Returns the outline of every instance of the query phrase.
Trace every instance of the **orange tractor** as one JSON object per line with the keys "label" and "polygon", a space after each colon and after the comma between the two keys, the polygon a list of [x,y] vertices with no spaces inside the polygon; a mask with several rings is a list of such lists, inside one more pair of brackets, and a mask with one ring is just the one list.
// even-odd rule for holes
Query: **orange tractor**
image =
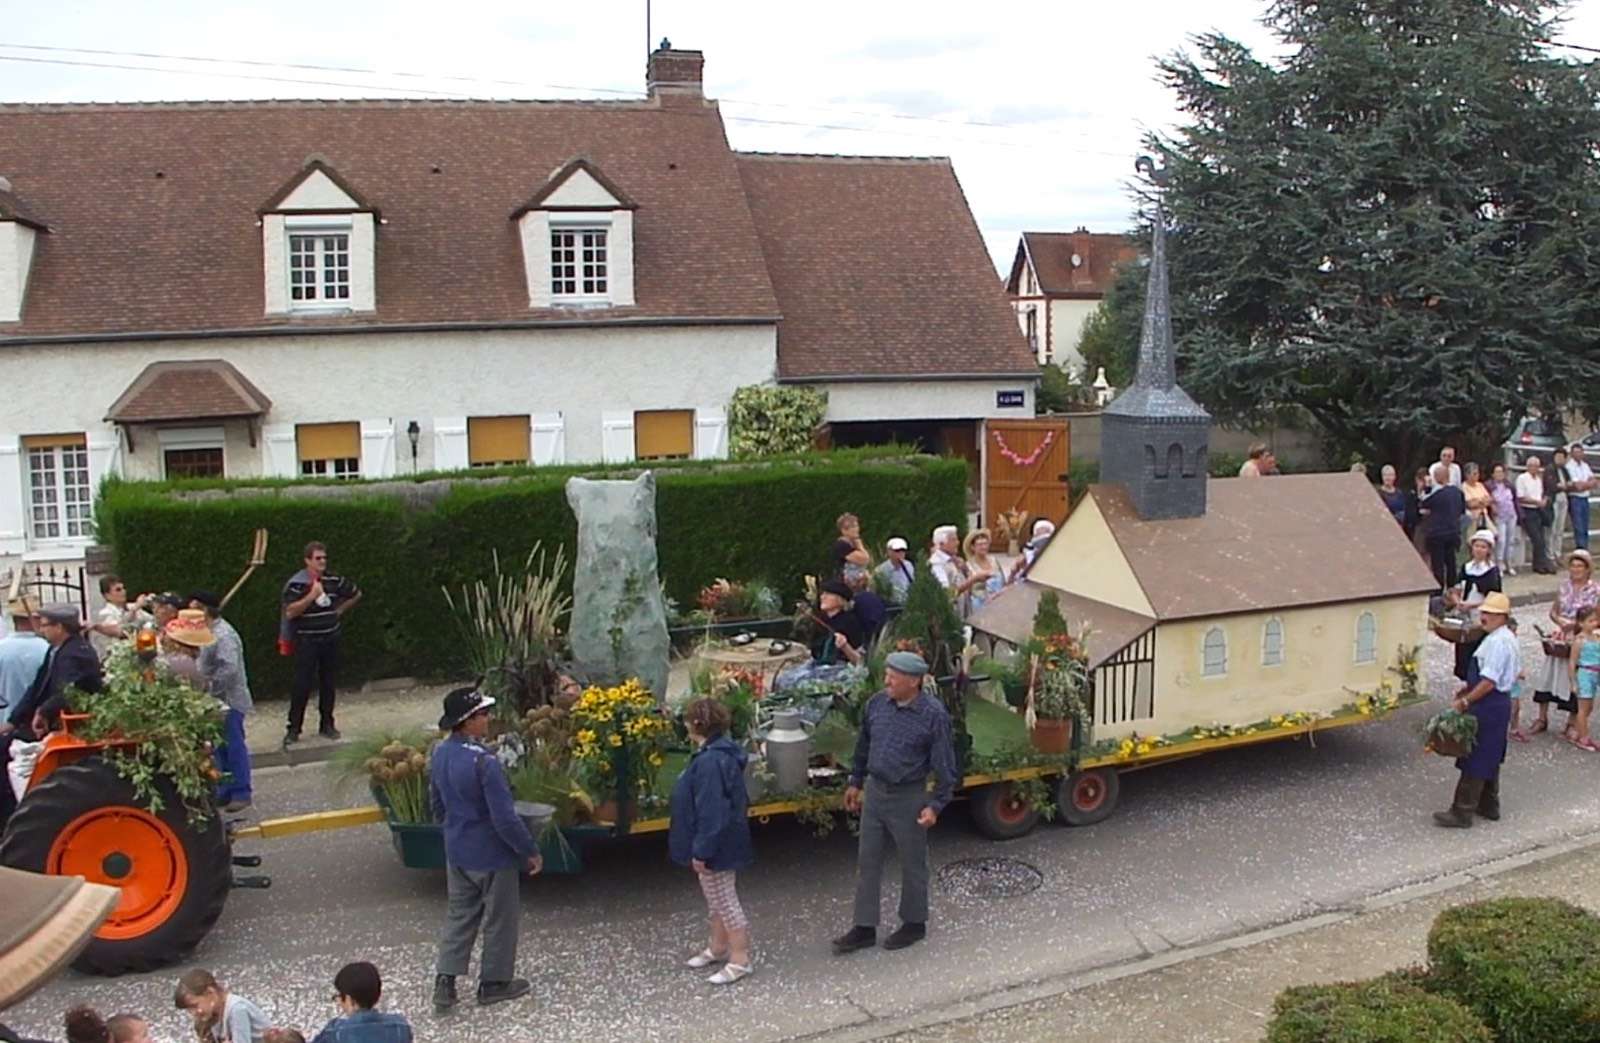
{"label": "orange tractor", "polygon": [[[27,787],[0,840],[0,865],[51,875],[76,876],[120,889],[121,899],[73,964],[82,972],[109,975],[150,970],[185,957],[218,921],[233,881],[231,841],[220,814],[214,808],[201,824],[192,825],[174,787],[161,784],[163,810],[154,814],[137,800],[132,786],[103,754],[107,748],[131,743],[88,742],[78,733],[87,716],[64,714],[62,729],[47,736]],[[263,878],[239,880],[240,886],[266,886]],[[255,865],[260,860],[246,857],[236,864]]]}

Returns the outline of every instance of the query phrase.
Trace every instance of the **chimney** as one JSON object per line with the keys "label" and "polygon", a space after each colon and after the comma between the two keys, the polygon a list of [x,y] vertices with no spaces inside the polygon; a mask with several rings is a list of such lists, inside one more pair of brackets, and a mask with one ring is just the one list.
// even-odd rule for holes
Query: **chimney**
{"label": "chimney", "polygon": [[667,95],[696,98],[703,98],[703,51],[674,49],[668,39],[663,38],[660,47],[649,56],[647,71],[647,89],[649,97],[653,99]]}

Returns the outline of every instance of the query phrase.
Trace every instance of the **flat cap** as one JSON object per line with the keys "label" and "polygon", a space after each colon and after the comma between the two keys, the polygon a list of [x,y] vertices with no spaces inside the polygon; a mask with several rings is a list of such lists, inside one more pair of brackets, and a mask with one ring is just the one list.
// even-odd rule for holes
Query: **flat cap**
{"label": "flat cap", "polygon": [[888,656],[886,660],[886,667],[900,673],[912,676],[922,676],[926,674],[929,668],[927,662],[919,655],[913,652],[905,651],[896,651]]}
{"label": "flat cap", "polygon": [[80,624],[81,617],[77,606],[69,603],[54,603],[44,606],[39,610],[38,615],[46,621],[66,625]]}

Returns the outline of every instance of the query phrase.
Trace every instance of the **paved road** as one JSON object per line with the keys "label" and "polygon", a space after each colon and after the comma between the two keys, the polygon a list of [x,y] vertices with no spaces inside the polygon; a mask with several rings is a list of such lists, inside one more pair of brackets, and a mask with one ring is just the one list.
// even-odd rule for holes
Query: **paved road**
{"label": "paved road", "polygon": [[[1447,762],[1419,753],[1424,705],[1384,722],[1297,741],[1221,753],[1126,777],[1119,814],[1095,828],[1046,827],[1021,840],[995,846],[973,834],[960,807],[949,812],[933,839],[936,867],[964,858],[1006,854],[1040,869],[1044,885],[1028,897],[997,900],[939,896],[930,943],[898,954],[866,952],[841,961],[828,955],[827,939],[848,925],[853,848],[844,830],[821,842],[793,822],[772,823],[757,834],[759,866],[740,887],[757,931],[759,974],[734,988],[717,990],[677,964],[699,941],[702,902],[689,874],[668,866],[661,838],[639,837],[593,851],[586,876],[525,881],[522,961],[536,985],[539,1007],[508,1005],[437,1021],[424,1010],[434,935],[443,906],[442,878],[400,868],[380,826],[251,844],[267,856],[274,887],[234,894],[221,924],[194,959],[264,1006],[277,1021],[309,1029],[328,1017],[331,973],[346,959],[372,958],[392,982],[388,1004],[415,1017],[430,1040],[784,1039],[821,1034],[1026,983],[1059,977],[1304,916],[1539,845],[1600,830],[1599,761],[1549,737],[1514,751],[1505,773],[1506,820],[1468,831],[1437,831],[1427,815],[1447,800],[1452,778]],[[105,982],[66,975],[9,1017],[17,1029],[50,1031],[64,1006],[77,1001],[153,1014],[165,1039],[187,1038],[170,1001],[171,973]],[[262,773],[257,806],[273,816],[330,806],[329,778],[318,765]],[[1428,673],[1442,696],[1445,646],[1430,639]]]}

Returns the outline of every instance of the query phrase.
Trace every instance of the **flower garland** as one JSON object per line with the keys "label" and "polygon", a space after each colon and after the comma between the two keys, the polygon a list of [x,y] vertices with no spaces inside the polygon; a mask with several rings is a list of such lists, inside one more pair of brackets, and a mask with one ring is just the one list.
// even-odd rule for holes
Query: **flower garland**
{"label": "flower garland", "polygon": [[1053,443],[1056,435],[1056,430],[1047,431],[1043,440],[1028,456],[1023,457],[1008,446],[1000,430],[994,430],[993,434],[1001,455],[1014,465],[1024,468],[1033,466],[1043,455]]}

